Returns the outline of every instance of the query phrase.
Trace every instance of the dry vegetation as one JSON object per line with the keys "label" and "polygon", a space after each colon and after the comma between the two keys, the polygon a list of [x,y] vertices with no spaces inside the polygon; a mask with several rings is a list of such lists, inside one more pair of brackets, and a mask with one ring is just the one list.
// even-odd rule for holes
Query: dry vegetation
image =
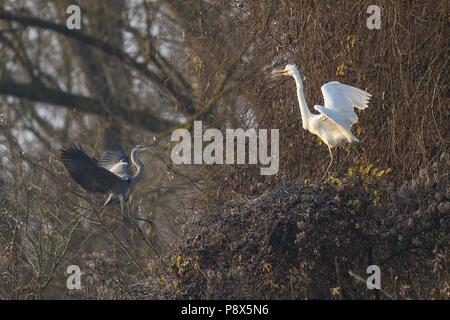
{"label": "dry vegetation", "polygon": [[[379,170],[363,167],[356,173],[349,174],[326,185],[306,185],[298,181],[281,183],[256,199],[229,203],[222,211],[203,220],[193,228],[186,241],[168,261],[172,266],[173,271],[169,278],[162,275],[164,286],[154,280],[147,289],[146,295],[152,298],[243,299],[247,298],[268,299],[363,299],[383,298],[394,299],[417,298],[447,299],[449,294],[447,258],[450,202],[449,175],[441,175],[442,170],[449,167],[449,155],[445,154],[427,170],[422,170],[416,178],[397,188]],[[367,290],[365,282],[367,265],[382,265],[382,292]]]}
{"label": "dry vegetation", "polygon": [[[448,299],[450,295],[448,259],[450,221],[450,112],[448,100],[448,1],[431,0],[411,1],[382,1],[382,30],[367,30],[366,25],[368,1],[336,1],[319,4],[315,1],[95,1],[77,0],[83,10],[83,29],[78,33],[65,29],[65,7],[72,1],[0,1],[0,221],[0,299],[59,298],[106,299],[248,298],[301,299]],[[69,179],[57,156],[61,145],[80,140],[98,160],[101,149],[121,141],[128,151],[133,145],[144,142],[155,144],[160,151],[145,157],[146,175],[139,189],[133,195],[134,222],[121,221],[118,208],[100,212],[102,200],[82,191]],[[341,149],[340,167],[326,183],[316,184],[328,162],[328,149],[309,133],[302,130],[292,79],[272,80],[270,71],[290,61],[298,64],[305,78],[306,98],[310,106],[322,102],[320,87],[324,82],[335,80],[362,88],[373,94],[369,109],[359,114],[360,121],[354,129],[362,144]],[[170,159],[170,131],[181,126],[189,128],[193,120],[202,120],[206,128],[280,128],[280,172],[275,176],[259,176],[259,166],[172,166]],[[382,267],[382,291],[366,290],[366,267],[372,263]],[[67,290],[65,271],[73,263],[82,269],[82,290]]]}

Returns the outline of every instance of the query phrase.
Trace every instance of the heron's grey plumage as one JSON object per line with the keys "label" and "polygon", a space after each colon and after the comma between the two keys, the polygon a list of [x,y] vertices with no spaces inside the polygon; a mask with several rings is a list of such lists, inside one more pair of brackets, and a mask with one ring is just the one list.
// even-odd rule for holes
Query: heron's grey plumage
{"label": "heron's grey plumage", "polygon": [[72,145],[61,149],[61,159],[69,174],[80,186],[89,191],[96,193],[108,194],[108,198],[103,206],[113,203],[119,199],[123,212],[123,202],[127,200],[130,192],[136,183],[140,180],[143,175],[143,163],[138,159],[137,154],[139,151],[148,150],[149,146],[139,145],[134,148],[131,153],[131,158],[132,162],[137,168],[136,172],[133,176],[128,159],[121,145],[119,145],[112,149],[104,151],[102,158],[99,163],[93,158],[89,157],[79,145]]}
{"label": "heron's grey plumage", "polygon": [[61,159],[69,174],[80,186],[89,191],[95,193],[105,193],[120,189],[120,186],[124,183],[122,179],[110,171],[102,167],[100,167],[95,159],[88,156],[82,148],[81,146],[76,145],[72,145],[61,150]]}
{"label": "heron's grey plumage", "polygon": [[122,146],[119,145],[110,150],[106,150],[103,154],[101,159],[99,163],[100,166],[107,169],[122,178],[132,178],[132,173],[128,158],[123,150]]}

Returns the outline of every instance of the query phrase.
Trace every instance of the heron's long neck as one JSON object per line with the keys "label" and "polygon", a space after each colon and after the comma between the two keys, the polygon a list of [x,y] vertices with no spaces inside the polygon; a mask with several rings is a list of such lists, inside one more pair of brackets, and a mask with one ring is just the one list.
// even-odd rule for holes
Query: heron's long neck
{"label": "heron's long neck", "polygon": [[293,76],[295,80],[296,84],[297,92],[297,96],[299,104],[302,120],[302,125],[304,129],[307,129],[310,118],[312,114],[309,109],[304,95],[303,84],[303,82],[300,74],[298,70],[295,71]]}
{"label": "heron's long neck", "polygon": [[131,153],[131,159],[132,163],[136,166],[137,170],[135,175],[133,177],[132,181],[133,185],[137,183],[142,177],[144,171],[144,167],[142,162],[138,159],[137,154],[138,153],[136,149],[133,149]]}

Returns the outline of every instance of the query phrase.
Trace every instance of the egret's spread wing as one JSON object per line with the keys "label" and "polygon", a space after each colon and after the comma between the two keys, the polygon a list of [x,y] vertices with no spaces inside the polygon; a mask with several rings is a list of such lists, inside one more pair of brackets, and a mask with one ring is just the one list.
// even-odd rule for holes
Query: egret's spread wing
{"label": "egret's spread wing", "polygon": [[114,148],[104,152],[100,161],[99,164],[102,167],[123,178],[130,177],[132,174],[128,159],[122,147],[119,145]]}
{"label": "egret's spread wing", "polygon": [[318,105],[317,105],[313,108],[324,115],[336,125],[348,140],[350,143],[353,142],[357,142],[359,141],[353,134],[351,130],[351,124],[349,120],[340,113],[335,111],[334,109],[328,108]]}
{"label": "egret's spread wing", "polygon": [[321,88],[324,99],[324,107],[331,109],[335,112],[341,114],[350,124],[350,126],[357,122],[358,118],[353,108],[363,109],[367,108],[369,100],[372,95],[360,89],[348,85],[342,84],[336,81],[325,83]]}
{"label": "egret's spread wing", "polygon": [[111,190],[117,183],[121,183],[122,181],[118,176],[104,168],[99,166],[95,159],[88,156],[80,146],[72,145],[61,149],[61,159],[70,176],[81,186],[87,190],[96,193],[105,193]]}

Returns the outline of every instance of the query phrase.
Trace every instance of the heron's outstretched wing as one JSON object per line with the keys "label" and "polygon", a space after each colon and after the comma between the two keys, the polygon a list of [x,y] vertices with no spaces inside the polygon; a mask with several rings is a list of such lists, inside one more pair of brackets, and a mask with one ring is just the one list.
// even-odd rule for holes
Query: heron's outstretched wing
{"label": "heron's outstretched wing", "polygon": [[342,84],[336,81],[325,83],[321,88],[324,99],[324,107],[330,109],[337,113],[338,113],[350,123],[350,127],[359,120],[353,108],[363,109],[367,108],[369,100],[372,95],[360,89],[348,85]]}
{"label": "heron's outstretched wing", "polygon": [[123,178],[126,178],[132,176],[132,174],[130,166],[129,161],[121,145],[118,145],[112,149],[107,150],[103,153],[102,157],[99,163],[100,166]]}
{"label": "heron's outstretched wing", "polygon": [[100,167],[96,161],[96,160],[88,156],[80,146],[72,145],[71,146],[65,147],[61,149],[61,159],[70,176],[81,186],[87,190],[96,193],[105,193],[112,190],[117,184],[122,183],[122,181],[118,176],[104,168]]}

